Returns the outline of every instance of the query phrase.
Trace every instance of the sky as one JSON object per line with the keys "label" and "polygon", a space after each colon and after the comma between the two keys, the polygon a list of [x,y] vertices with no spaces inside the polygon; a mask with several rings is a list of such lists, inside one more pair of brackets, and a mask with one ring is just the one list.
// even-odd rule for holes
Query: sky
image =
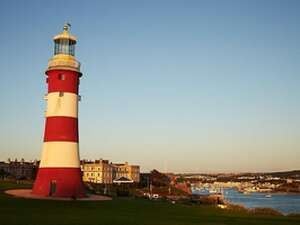
{"label": "sky", "polygon": [[29,160],[40,158],[43,140],[45,102],[42,98],[46,92],[45,71],[48,61],[53,54],[53,36],[60,32],[65,22],[71,23],[71,33],[77,36],[76,57],[81,62],[83,75],[80,84],[80,93],[82,100],[79,105],[80,153],[82,159],[108,159],[114,162],[126,162],[140,165],[142,171],[148,171],[155,168],[164,172],[223,172],[274,171],[300,169],[300,68],[300,2],[288,0],[257,1],[253,0],[201,1],[186,0],[120,1],[27,1],[1,0],[0,5],[0,79],[0,160],[22,158]]}

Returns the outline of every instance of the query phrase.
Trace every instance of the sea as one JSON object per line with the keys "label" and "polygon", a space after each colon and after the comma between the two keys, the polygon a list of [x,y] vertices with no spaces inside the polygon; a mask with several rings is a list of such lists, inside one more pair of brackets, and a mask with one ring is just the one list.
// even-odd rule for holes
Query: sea
{"label": "sea", "polygon": [[[232,188],[228,188],[223,190],[224,197],[228,202],[245,206],[246,208],[250,208],[263,207],[272,208],[284,214],[296,213],[300,214],[300,194],[282,193],[260,193],[256,192],[247,194],[243,194]],[[199,192],[195,191],[194,194],[202,194]]]}

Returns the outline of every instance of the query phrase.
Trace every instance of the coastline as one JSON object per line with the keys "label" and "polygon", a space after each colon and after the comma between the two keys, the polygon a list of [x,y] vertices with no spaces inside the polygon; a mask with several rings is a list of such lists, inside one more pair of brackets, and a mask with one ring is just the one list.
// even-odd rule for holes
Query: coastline
{"label": "coastline", "polygon": [[[226,201],[224,201],[224,203],[226,206],[226,210],[238,211],[242,211],[253,214],[258,215],[264,215],[281,216],[288,216],[291,214],[286,214],[279,211],[275,209],[267,207],[261,207],[249,208],[241,204],[236,204]],[[296,215],[299,215],[300,217],[300,213]]]}

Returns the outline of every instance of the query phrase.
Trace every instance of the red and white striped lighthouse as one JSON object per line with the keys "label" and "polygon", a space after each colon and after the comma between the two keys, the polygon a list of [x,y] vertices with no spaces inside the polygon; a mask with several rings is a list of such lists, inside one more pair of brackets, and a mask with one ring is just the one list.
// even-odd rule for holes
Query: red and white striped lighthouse
{"label": "red and white striped lighthouse", "polygon": [[78,92],[79,80],[82,75],[80,71],[80,64],[75,58],[75,50],[76,38],[69,33],[70,24],[66,24],[63,29],[63,32],[54,37],[54,56],[49,60],[48,67],[46,71],[48,88],[48,93],[45,97],[47,103],[45,127],[43,149],[39,168],[32,192],[37,195],[44,196],[67,197],[84,197],[84,192],[80,167],[79,148],[78,143],[79,139],[78,130],[78,102],[80,99]]}

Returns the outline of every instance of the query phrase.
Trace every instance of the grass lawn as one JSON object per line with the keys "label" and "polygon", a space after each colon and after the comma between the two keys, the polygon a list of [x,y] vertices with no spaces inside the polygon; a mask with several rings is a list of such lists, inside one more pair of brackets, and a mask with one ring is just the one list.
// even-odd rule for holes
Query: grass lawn
{"label": "grass lawn", "polygon": [[124,199],[118,198],[111,201],[93,202],[71,201],[59,201],[39,200],[19,199],[8,196],[2,191],[9,188],[21,188],[25,186],[0,181],[0,224],[7,225],[15,224],[30,225],[65,225],[69,224],[80,225],[84,224],[88,225],[92,224],[119,225],[193,225],[199,224],[212,225],[254,225],[258,224],[265,225],[296,225],[300,225],[300,217],[282,216],[271,216],[253,215],[243,212],[230,212],[209,206],[190,206],[157,201],[152,201],[140,199]]}

